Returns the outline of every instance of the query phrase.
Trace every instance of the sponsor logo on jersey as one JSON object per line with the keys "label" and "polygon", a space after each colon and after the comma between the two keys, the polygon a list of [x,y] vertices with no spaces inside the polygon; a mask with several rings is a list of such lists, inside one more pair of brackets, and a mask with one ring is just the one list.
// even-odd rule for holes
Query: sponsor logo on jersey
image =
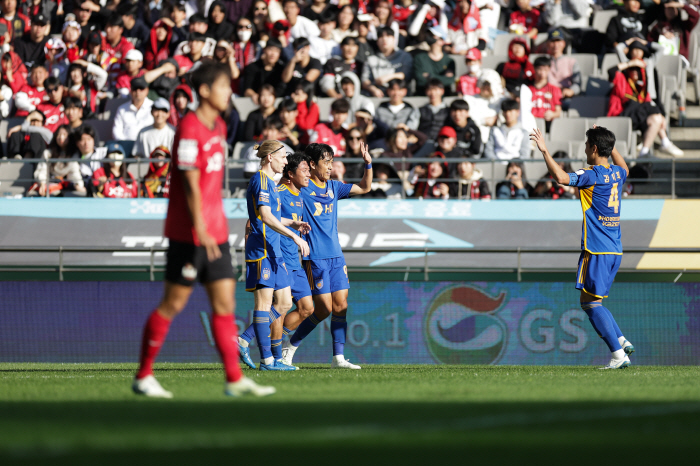
{"label": "sponsor logo on jersey", "polygon": [[197,275],[197,270],[192,264],[188,263],[183,266],[181,273],[183,278],[188,279],[186,280],[192,281],[196,279]]}
{"label": "sponsor logo on jersey", "polygon": [[508,330],[506,325],[496,314],[505,304],[506,293],[502,292],[497,296],[493,296],[478,288],[465,285],[445,289],[434,298],[426,315],[425,338],[431,353],[436,361],[447,364],[492,364],[498,362],[502,356],[506,346]]}
{"label": "sponsor logo on jersey", "polygon": [[271,272],[269,268],[264,268],[262,272],[262,277],[264,280],[268,280],[270,278],[271,274]]}

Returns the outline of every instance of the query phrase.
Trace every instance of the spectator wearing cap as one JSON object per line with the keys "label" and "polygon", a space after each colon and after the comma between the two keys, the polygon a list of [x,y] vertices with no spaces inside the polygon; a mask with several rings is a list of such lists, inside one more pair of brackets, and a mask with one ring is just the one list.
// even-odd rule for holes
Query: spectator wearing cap
{"label": "spectator wearing cap", "polygon": [[357,8],[351,4],[347,4],[338,7],[337,21],[336,28],[332,31],[333,39],[340,44],[346,37],[356,37],[358,34],[354,27],[356,19]]}
{"label": "spectator wearing cap", "polygon": [[282,4],[284,12],[290,27],[290,36],[293,41],[303,37],[305,38],[316,37],[320,35],[320,29],[313,20],[304,16],[300,16],[300,7],[297,0],[284,0]]}
{"label": "spectator wearing cap", "polygon": [[295,40],[293,44],[294,54],[285,67],[282,74],[282,81],[287,84],[286,89],[286,95],[294,91],[300,82],[305,81],[315,84],[321,75],[322,66],[319,60],[310,56],[310,43],[307,38],[302,37]]}
{"label": "spectator wearing cap", "polygon": [[180,55],[176,55],[173,57],[178,64],[181,73],[186,73],[192,69],[204,56],[203,52],[206,44],[207,38],[204,34],[197,32],[192,32],[188,42],[187,53]]}
{"label": "spectator wearing cap", "polygon": [[32,68],[30,74],[30,82],[23,85],[14,95],[14,102],[17,110],[15,116],[20,117],[26,117],[30,111],[34,110],[41,103],[48,100],[49,97],[44,87],[46,79],[48,78],[48,73],[45,66],[41,64],[35,64]]}
{"label": "spectator wearing cap", "polygon": [[482,144],[481,131],[469,114],[470,109],[468,103],[460,98],[451,103],[450,108],[450,118],[447,126],[454,128],[457,138],[457,145],[465,151],[465,153],[474,156],[480,154],[482,150]]}
{"label": "spectator wearing cap", "polygon": [[117,7],[117,11],[121,14],[124,27],[123,35],[137,50],[144,51],[149,39],[150,34],[150,30],[138,16],[139,12],[139,8],[136,4],[124,2]]}
{"label": "spectator wearing cap", "polygon": [[433,78],[439,79],[447,89],[450,89],[455,81],[455,64],[453,59],[443,53],[443,49],[447,35],[445,30],[439,26],[435,26],[428,29],[426,36],[426,41],[430,47],[430,51],[421,53],[415,56],[413,67],[413,73],[415,77],[417,95],[425,95],[426,88],[429,80]]}
{"label": "spectator wearing cap", "polygon": [[516,100],[509,99],[504,101],[501,106],[504,122],[502,125],[494,126],[490,132],[488,141],[484,150],[483,158],[505,160],[530,158],[530,149],[529,132],[523,128],[519,121],[520,113],[520,105]]}
{"label": "spectator wearing cap", "polygon": [[68,61],[66,58],[66,46],[62,39],[58,38],[50,38],[46,43],[44,50],[45,50],[46,58],[45,65],[50,76],[54,76],[59,78],[62,83],[65,79],[68,67]]}
{"label": "spectator wearing cap", "polygon": [[46,59],[44,49],[45,45],[48,40],[49,26],[48,18],[40,14],[33,17],[29,33],[16,38],[13,43],[15,53],[20,57],[29,69],[35,64],[44,64]]}
{"label": "spectator wearing cap", "polygon": [[283,95],[286,86],[282,79],[282,74],[284,70],[284,66],[280,61],[283,46],[275,37],[268,40],[259,60],[248,65],[243,72],[239,89],[239,93],[244,96],[252,98],[255,103],[258,103],[258,94],[256,90],[263,84],[270,84],[275,90],[275,95]]}
{"label": "spectator wearing cap", "polygon": [[311,45],[310,55],[319,60],[323,65],[333,56],[339,54],[339,44],[333,38],[333,31],[336,26],[336,13],[331,9],[327,9],[321,14],[318,25],[320,32],[318,36],[312,36],[308,38]]}
{"label": "spectator wearing cap", "polygon": [[362,81],[363,89],[367,90],[373,97],[384,97],[387,83],[395,79],[399,79],[409,83],[413,77],[413,60],[410,54],[400,49],[396,49],[392,30],[388,28],[379,28],[378,34],[377,44],[379,51],[376,55],[370,56],[362,70]]}
{"label": "spectator wearing cap", "polygon": [[359,49],[357,38],[353,37],[347,37],[342,40],[340,47],[340,56],[329,59],[324,66],[320,84],[321,91],[329,97],[336,98],[342,97],[340,81],[348,72],[357,78],[357,85],[360,79],[356,77],[361,74],[363,63],[356,60]]}
{"label": "spectator wearing cap", "polygon": [[331,106],[331,113],[332,121],[329,123],[318,123],[310,133],[309,141],[312,143],[326,144],[332,147],[335,155],[341,158],[345,153],[345,136],[347,133],[343,126],[347,118],[350,107],[349,102],[345,99],[338,99],[333,102]]}
{"label": "spectator wearing cap", "polygon": [[[207,57],[211,57],[213,56],[217,41],[208,35],[208,23],[206,19],[202,14],[197,13],[189,17],[188,33],[187,36],[191,40],[193,33],[201,34],[204,38],[204,46],[201,52],[202,56]],[[173,53],[173,56],[184,55],[189,53],[189,42],[183,37],[178,44],[177,47]]]}
{"label": "spectator wearing cap", "polygon": [[420,119],[418,130],[426,134],[430,140],[435,141],[441,128],[444,126],[449,116],[449,110],[447,105],[443,102],[444,90],[444,85],[442,81],[433,77],[428,82],[426,92],[429,99],[429,103],[419,109]]}
{"label": "spectator wearing cap", "polygon": [[130,94],[131,84],[132,79],[143,76],[146,71],[143,67],[144,58],[142,53],[139,50],[133,49],[128,51],[125,57],[123,71],[120,73],[115,82],[115,89],[120,96],[125,97]]}
{"label": "spectator wearing cap", "polygon": [[445,155],[446,158],[459,158],[472,155],[467,153],[457,145],[457,134],[454,128],[450,126],[443,126],[439,131],[435,142],[433,151],[438,151]]}
{"label": "spectator wearing cap", "polygon": [[457,92],[460,97],[476,95],[480,92],[478,85],[478,80],[482,73],[481,65],[482,61],[482,56],[481,51],[474,47],[473,49],[469,50],[465,56],[465,60],[467,67],[467,73],[460,77],[457,86]]}
{"label": "spectator wearing cap", "polygon": [[355,122],[351,129],[356,128],[361,131],[370,147],[374,148],[381,146],[383,138],[387,135],[390,129],[378,120],[375,121],[375,113],[373,105],[371,108],[360,108],[354,112]]}
{"label": "spectator wearing cap", "polygon": [[381,103],[377,109],[376,118],[389,128],[395,128],[402,124],[407,126],[410,130],[417,130],[420,122],[420,112],[410,104],[403,101],[407,93],[406,83],[402,80],[397,79],[389,82],[387,86],[387,93],[389,97],[390,101]]}
{"label": "spectator wearing cap", "polygon": [[563,29],[559,28],[549,32],[548,39],[546,45],[547,53],[551,60],[549,79],[551,83],[561,88],[562,94],[562,98],[566,99],[577,95],[581,93],[582,78],[580,68],[575,58],[569,55],[563,55],[567,45],[566,35]]}
{"label": "spectator wearing cap", "polygon": [[526,35],[531,39],[535,39],[538,33],[538,25],[540,17],[540,10],[533,8],[530,4],[530,0],[516,0],[516,9],[510,14],[509,21],[509,32],[520,35]]}
{"label": "spectator wearing cap", "polygon": [[235,31],[234,25],[226,19],[226,8],[224,2],[220,0],[216,0],[210,3],[208,14],[208,27],[207,34],[215,40],[217,41],[224,40],[229,41],[234,33]]}
{"label": "spectator wearing cap", "polygon": [[154,120],[151,110],[154,102],[148,98],[149,85],[143,77],[132,79],[130,97],[131,95],[131,101],[121,105],[117,110],[115,116],[112,134],[114,140],[123,140],[134,141],[141,129],[153,124]]}
{"label": "spectator wearing cap", "polygon": [[149,169],[143,179],[141,195],[146,198],[169,198],[170,172],[171,149],[164,146],[160,146],[151,151],[149,158],[153,160],[149,165]]}
{"label": "spectator wearing cap", "polygon": [[49,99],[37,105],[37,109],[43,113],[45,117],[44,126],[54,133],[59,126],[68,123],[65,113],[65,109],[63,103],[64,93],[64,88],[59,79],[55,76],[50,76],[44,83],[46,91]]}
{"label": "spectator wearing cap", "polygon": [[102,54],[102,47],[103,39],[101,35],[98,31],[91,31],[85,41],[85,59],[100,66],[104,69],[108,69],[110,57],[106,54]]}
{"label": "spectator wearing cap", "polygon": [[30,19],[25,15],[18,11],[18,0],[0,0],[0,16],[7,20],[13,28],[13,32],[12,37],[20,37],[30,32]]}
{"label": "spectator wearing cap", "polygon": [[139,187],[138,183],[132,174],[127,171],[126,165],[123,161],[125,158],[125,152],[122,146],[117,143],[110,143],[107,147],[107,155],[106,160],[103,166],[94,171],[92,178],[91,190],[94,197],[115,198],[133,198],[138,197],[138,191]]}
{"label": "spectator wearing cap", "polygon": [[350,71],[348,71],[343,73],[340,83],[342,92],[341,97],[345,97],[350,103],[350,111],[347,122],[348,127],[352,126],[355,122],[355,113],[359,110],[367,110],[373,117],[375,113],[375,108],[374,104],[370,98],[362,95],[360,91],[361,87],[359,79],[356,74]]}
{"label": "spectator wearing cap", "polygon": [[133,157],[146,157],[154,151],[158,147],[162,146],[172,151],[175,130],[168,122],[170,115],[170,104],[167,99],[161,97],[154,102],[151,111],[153,119],[153,124],[145,127],[138,133],[132,152]]}

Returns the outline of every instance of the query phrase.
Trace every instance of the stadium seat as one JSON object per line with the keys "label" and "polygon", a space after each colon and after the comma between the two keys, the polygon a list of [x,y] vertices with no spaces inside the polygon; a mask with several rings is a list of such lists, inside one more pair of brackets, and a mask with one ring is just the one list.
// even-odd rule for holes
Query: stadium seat
{"label": "stadium seat", "polygon": [[597,55],[593,54],[571,54],[571,57],[575,58],[580,68],[581,74],[584,76],[596,76],[598,68],[598,59]]}
{"label": "stadium seat", "polygon": [[570,98],[570,106],[568,111],[569,117],[573,117],[596,118],[605,114],[606,116],[609,98],[605,96],[585,96],[581,95]]}
{"label": "stadium seat", "polygon": [[249,147],[255,144],[255,142],[240,142],[240,141],[235,144],[231,157],[232,160],[240,160],[244,155],[247,151]]}
{"label": "stadium seat", "polygon": [[508,59],[507,53],[506,55],[490,55],[482,57],[482,68],[487,69],[491,69],[495,70],[500,63],[505,63]]}
{"label": "stadium seat", "polygon": [[545,140],[549,139],[549,138],[546,133],[546,121],[542,118],[535,118],[536,124],[537,124],[537,128],[544,134],[545,134]]}
{"label": "stadium seat", "polygon": [[98,145],[112,139],[112,131],[114,123],[113,119],[107,120],[89,119],[84,121],[84,123],[92,127],[95,131],[99,140],[97,141]]}
{"label": "stadium seat", "polygon": [[26,120],[23,118],[12,118],[0,120],[0,139],[3,143],[7,142],[7,134],[8,130],[14,127],[22,124]]}
{"label": "stadium seat", "polygon": [[[525,161],[524,165],[525,167],[525,172],[527,181],[534,187],[540,179],[544,178],[548,173],[548,169],[546,163],[543,158],[538,158],[538,159],[529,161]],[[550,148],[550,153],[555,153]]]}
{"label": "stadium seat", "polygon": [[595,75],[591,75],[587,77],[584,89],[585,96],[607,96],[612,88],[612,83],[605,78],[597,77]]}
{"label": "stadium seat", "polygon": [[120,98],[113,98],[108,100],[105,105],[104,110],[99,119],[107,121],[109,120],[113,122],[116,112],[116,111],[121,105],[130,101],[129,97],[124,97]]}
{"label": "stadium seat", "polygon": [[493,55],[508,55],[508,48],[510,43],[513,39],[517,37],[521,37],[525,39],[529,44],[529,38],[526,36],[521,36],[517,34],[508,33],[497,35],[494,42]]}
{"label": "stadium seat", "polygon": [[26,191],[34,182],[33,175],[36,165],[33,163],[25,163],[4,161],[0,163],[0,193],[4,196],[18,195],[23,195]]}
{"label": "stadium seat", "polygon": [[604,57],[600,65],[599,76],[606,78],[608,77],[608,70],[613,67],[617,65],[620,61],[618,56],[614,53],[609,53],[604,55]]}
{"label": "stadium seat", "polygon": [[618,10],[615,9],[611,10],[600,10],[596,11],[593,15],[592,25],[593,29],[605,34],[607,29],[608,25],[613,17],[617,16]]}
{"label": "stadium seat", "polygon": [[412,97],[408,97],[404,98],[404,102],[409,103],[416,109],[418,109],[423,106],[429,103],[429,98],[424,96],[414,96]]}
{"label": "stadium seat", "polygon": [[[556,152],[563,151],[567,153],[567,157],[570,158],[571,156],[571,142],[566,140],[552,140],[547,142],[547,147],[550,153],[550,154],[554,155]],[[541,159],[539,152],[539,150],[535,149],[534,154],[534,159]],[[553,121],[558,121],[558,119]]]}
{"label": "stadium seat", "polygon": [[455,78],[457,79],[467,73],[468,69],[467,68],[465,57],[464,55],[454,54],[450,54],[449,57],[453,59],[455,63]]}
{"label": "stadium seat", "polygon": [[572,149],[572,157],[570,158],[575,159],[586,160],[585,147],[585,141],[581,142],[573,142],[571,143]]}
{"label": "stadium seat", "polygon": [[319,122],[327,122],[330,115],[330,109],[332,104],[336,99],[328,97],[318,98],[316,102],[319,108]]}
{"label": "stadium seat", "polygon": [[150,163],[146,161],[137,163],[135,162],[127,165],[127,171],[137,178],[141,183],[144,176],[148,173],[149,165]]}
{"label": "stadium seat", "polygon": [[242,122],[246,121],[249,114],[258,108],[258,104],[257,106],[250,97],[239,97],[234,100],[233,103],[235,107],[239,114],[240,120]]}
{"label": "stadium seat", "polygon": [[540,57],[545,56],[547,56],[547,54],[543,53],[531,53],[528,58],[530,62],[534,64],[535,60]]}
{"label": "stadium seat", "polygon": [[589,126],[587,118],[581,117],[570,117],[568,118],[558,118],[553,120],[550,129],[550,141],[585,141],[585,133]]}
{"label": "stadium seat", "polygon": [[546,32],[540,32],[542,33],[538,33],[534,40],[532,42],[532,50],[535,51],[539,51],[538,49],[546,43],[548,38],[548,33]]}
{"label": "stadium seat", "polygon": [[599,117],[593,123],[592,121],[590,127],[594,123],[597,125],[605,127],[614,133],[617,140],[626,141],[628,148],[636,148],[636,134],[632,127],[632,120],[628,117]]}

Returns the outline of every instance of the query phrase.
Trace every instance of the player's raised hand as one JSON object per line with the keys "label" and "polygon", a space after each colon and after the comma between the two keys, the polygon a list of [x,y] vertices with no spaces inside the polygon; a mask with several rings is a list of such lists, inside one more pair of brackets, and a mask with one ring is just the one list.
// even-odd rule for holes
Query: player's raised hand
{"label": "player's raised hand", "polygon": [[308,256],[310,251],[310,249],[307,242],[301,238],[295,235],[293,238],[294,241],[300,249],[301,251],[302,257]]}
{"label": "player's raised hand", "polygon": [[294,221],[291,225],[291,227],[298,231],[302,234],[308,234],[311,229],[309,223],[301,221]]}
{"label": "player's raised hand", "polygon": [[539,128],[535,128],[530,135],[530,140],[535,142],[539,150],[544,154],[547,150],[545,142],[545,139],[543,134]]}
{"label": "player's raised hand", "polygon": [[372,158],[370,154],[368,149],[368,145],[361,141],[360,146],[360,147],[363,159],[366,164],[371,164],[372,160]]}

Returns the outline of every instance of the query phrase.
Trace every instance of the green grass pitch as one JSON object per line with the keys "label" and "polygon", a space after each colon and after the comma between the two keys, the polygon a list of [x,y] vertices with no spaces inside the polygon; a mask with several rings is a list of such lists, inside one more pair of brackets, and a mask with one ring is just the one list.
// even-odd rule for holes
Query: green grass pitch
{"label": "green grass pitch", "polygon": [[156,376],[165,388],[175,393],[174,400],[155,400],[133,395],[130,390],[135,364],[26,364],[0,363],[0,464],[121,464],[251,465],[368,464],[420,464],[431,466],[446,464],[559,464],[614,465],[669,464],[677,460],[696,464],[700,448],[700,367],[633,367],[627,370],[601,371],[594,367],[468,366],[366,366],[360,371],[331,371],[328,365],[304,365],[295,373],[261,373],[247,369],[244,373],[260,383],[276,385],[279,394],[265,399],[234,399],[223,396],[223,375],[219,364],[156,364]]}

